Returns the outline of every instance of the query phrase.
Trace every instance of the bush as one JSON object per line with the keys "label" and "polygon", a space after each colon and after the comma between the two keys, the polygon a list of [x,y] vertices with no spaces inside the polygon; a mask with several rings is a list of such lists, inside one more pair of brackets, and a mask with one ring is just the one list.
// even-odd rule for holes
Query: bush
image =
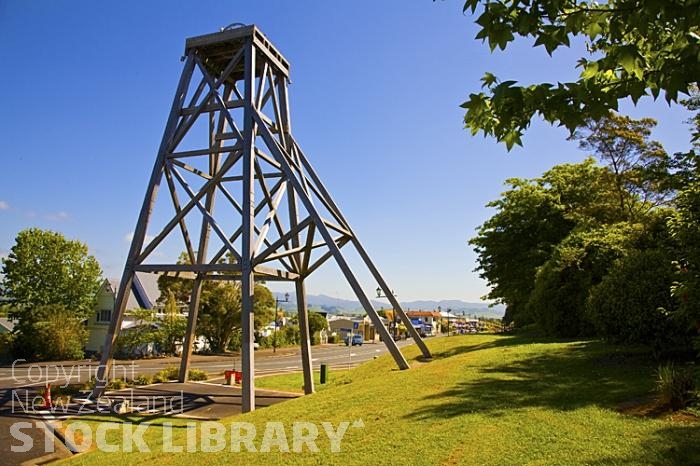
{"label": "bush", "polygon": [[140,374],[142,375],[137,376],[133,381],[135,385],[140,385],[138,386],[145,385],[149,385],[153,383],[153,377],[152,377],[148,375]]}
{"label": "bush", "polygon": [[82,390],[88,390],[92,391],[95,387],[97,382],[96,376],[92,376],[89,380],[82,385]]}
{"label": "bush", "polygon": [[119,390],[123,389],[127,387],[127,382],[123,379],[111,379],[113,380],[109,381],[106,387],[108,389],[115,390]]}
{"label": "bush", "polygon": [[179,369],[174,366],[169,366],[157,372],[153,377],[153,382],[159,383],[166,382],[172,380],[177,380],[179,376]]}
{"label": "bush", "polygon": [[241,341],[242,336],[242,332],[240,330],[235,332],[234,332],[229,343],[228,347],[229,351],[237,352],[241,351],[242,344]]}
{"label": "bush", "polygon": [[678,410],[683,408],[694,398],[695,382],[694,372],[692,366],[678,366],[671,362],[659,366],[657,370],[657,375],[656,388],[660,395],[660,401],[674,410]]}
{"label": "bush", "polygon": [[527,305],[527,312],[535,317],[536,321],[548,335],[562,337],[577,337],[589,335],[593,332],[592,324],[586,310],[587,299],[592,288],[600,283],[614,262],[625,255],[630,248],[630,244],[639,234],[639,226],[625,223],[620,223],[600,228],[573,232],[557,246],[551,257],[538,271],[534,288]]}
{"label": "bush", "polygon": [[84,358],[83,348],[87,339],[87,332],[79,317],[63,305],[52,305],[35,306],[31,311],[33,319],[20,319],[15,328],[14,347],[14,354],[19,357],[36,360],[75,360]]}
{"label": "bush", "polygon": [[5,361],[10,361],[13,359],[13,355],[14,335],[11,333],[0,333],[0,362]]}
{"label": "bush", "polygon": [[690,324],[675,311],[676,303],[671,294],[671,289],[674,279],[674,270],[671,259],[666,251],[655,249],[640,251],[633,251],[616,262],[602,282],[593,289],[587,303],[587,311],[599,335],[611,342],[649,345],[657,355],[668,351],[689,350],[691,346],[691,335],[688,330]]}
{"label": "bush", "polygon": [[200,369],[190,369],[188,372],[188,379],[192,381],[204,381],[208,380],[208,376],[206,372]]}

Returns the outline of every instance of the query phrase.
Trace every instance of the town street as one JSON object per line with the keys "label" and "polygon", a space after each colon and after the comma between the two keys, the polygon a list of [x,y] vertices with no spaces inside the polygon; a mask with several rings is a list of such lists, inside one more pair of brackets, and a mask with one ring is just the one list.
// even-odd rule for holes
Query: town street
{"label": "town street", "polygon": [[[32,363],[19,360],[14,363],[0,367],[0,388],[11,389],[20,387],[43,386],[49,382],[56,386],[85,382],[95,375],[99,362],[90,360]],[[313,367],[317,369],[322,364],[328,364],[332,368],[347,368],[372,359],[377,356],[388,352],[382,342],[377,343],[366,343],[361,346],[329,345],[313,346],[311,350]],[[274,352],[269,349],[255,351],[255,371],[256,377],[279,373],[301,371],[300,348],[281,348]],[[116,360],[109,378],[132,378],[137,375],[144,374],[152,375],[168,366],[179,366],[180,358],[167,358],[143,359],[130,361]],[[208,373],[211,380],[223,379],[223,371],[241,368],[240,354],[230,355],[193,355],[191,367],[201,369]],[[412,340],[403,340],[396,343],[401,347],[411,344]]]}

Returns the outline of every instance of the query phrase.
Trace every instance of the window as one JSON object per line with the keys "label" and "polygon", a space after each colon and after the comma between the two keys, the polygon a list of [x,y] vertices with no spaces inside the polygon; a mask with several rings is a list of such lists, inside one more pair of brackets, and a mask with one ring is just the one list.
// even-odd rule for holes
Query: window
{"label": "window", "polygon": [[107,323],[111,321],[111,310],[107,309],[104,309],[97,312],[97,322]]}

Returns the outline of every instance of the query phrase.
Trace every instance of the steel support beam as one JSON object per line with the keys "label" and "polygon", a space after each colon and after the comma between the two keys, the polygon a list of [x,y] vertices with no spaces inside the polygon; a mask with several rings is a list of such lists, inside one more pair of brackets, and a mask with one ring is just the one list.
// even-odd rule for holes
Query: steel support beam
{"label": "steel support beam", "polygon": [[329,249],[342,272],[379,334],[400,369],[404,370],[410,367],[373,307],[370,301],[333,238],[331,233],[299,180],[295,177],[286,155],[279,145],[270,131],[260,120],[256,113],[255,117],[261,130],[261,135],[277,160],[289,181],[294,185],[296,193],[310,216],[315,222],[317,230],[326,242]]}
{"label": "steel support beam", "polygon": [[162,179],[166,152],[178,123],[179,113],[184,104],[187,90],[195,67],[194,54],[190,53],[187,57],[184,68],[179,81],[158,153],[150,178],[149,183],[134,234],[116,298],[112,316],[109,327],[97,376],[97,382],[92,394],[95,399],[101,396],[105,390],[114,351],[114,346],[121,327],[134,274],[137,260],[143,247],[149,222],[157,197],[158,188]]}
{"label": "steel support beam", "polygon": [[245,45],[245,57],[244,88],[245,104],[243,141],[244,151],[242,163],[243,177],[242,188],[243,192],[242,213],[242,250],[241,254],[242,276],[241,282],[242,298],[241,326],[242,330],[241,360],[242,366],[242,411],[246,413],[255,410],[254,361],[254,293],[253,252],[255,214],[254,167],[256,122],[254,121],[255,81],[256,50],[250,38]]}
{"label": "steel support beam", "polygon": [[311,356],[311,340],[312,336],[309,330],[309,318],[304,281],[298,279],[295,283],[295,287],[297,302],[297,308],[301,341],[301,356],[304,380],[304,390],[305,394],[310,394],[314,392],[314,386],[312,365]]}

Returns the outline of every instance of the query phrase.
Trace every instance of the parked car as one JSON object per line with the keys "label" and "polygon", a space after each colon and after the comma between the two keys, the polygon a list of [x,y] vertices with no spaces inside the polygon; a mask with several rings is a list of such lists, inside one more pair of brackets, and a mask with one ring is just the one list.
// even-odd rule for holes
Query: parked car
{"label": "parked car", "polygon": [[[353,346],[357,345],[362,346],[363,342],[363,336],[359,334],[356,334],[352,336],[352,343],[351,341],[352,346]],[[345,341],[346,346],[350,346],[349,336],[346,336],[344,341]]]}

